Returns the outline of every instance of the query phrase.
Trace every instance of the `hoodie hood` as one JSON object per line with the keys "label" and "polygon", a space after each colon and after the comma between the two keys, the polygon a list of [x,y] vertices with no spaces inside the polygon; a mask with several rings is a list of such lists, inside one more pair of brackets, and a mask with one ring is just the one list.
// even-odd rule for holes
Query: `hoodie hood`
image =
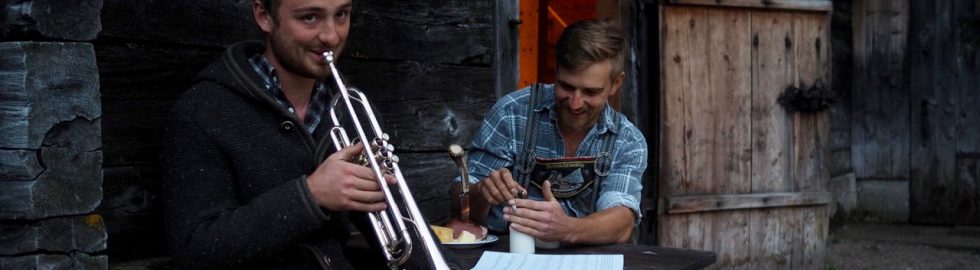
{"label": "hoodie hood", "polygon": [[231,91],[235,92],[240,95],[276,106],[278,104],[265,90],[261,77],[256,73],[248,59],[255,55],[262,53],[265,49],[264,43],[259,41],[244,41],[232,45],[226,49],[219,59],[208,66],[198,74],[195,83],[206,81],[218,84]]}

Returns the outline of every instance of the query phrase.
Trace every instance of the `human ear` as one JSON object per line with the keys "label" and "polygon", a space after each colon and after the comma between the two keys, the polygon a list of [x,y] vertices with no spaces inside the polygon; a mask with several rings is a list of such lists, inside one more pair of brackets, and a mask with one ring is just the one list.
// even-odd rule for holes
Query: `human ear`
{"label": "human ear", "polygon": [[274,26],[274,22],[272,17],[272,13],[264,7],[261,0],[253,0],[253,15],[255,20],[257,24],[263,32],[267,34],[271,32]]}
{"label": "human ear", "polygon": [[613,78],[610,96],[612,96],[616,94],[620,88],[625,77],[625,72],[620,72],[618,76],[614,76]]}

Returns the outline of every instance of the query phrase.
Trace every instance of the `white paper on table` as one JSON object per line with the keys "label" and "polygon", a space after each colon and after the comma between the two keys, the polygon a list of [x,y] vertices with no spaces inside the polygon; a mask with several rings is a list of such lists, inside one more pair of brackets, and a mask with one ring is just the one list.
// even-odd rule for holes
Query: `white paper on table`
{"label": "white paper on table", "polygon": [[524,269],[535,270],[549,269],[572,270],[613,269],[623,269],[624,265],[624,258],[622,254],[587,254],[565,255],[519,254],[507,253],[489,251],[485,251],[474,268],[472,270],[520,270]]}

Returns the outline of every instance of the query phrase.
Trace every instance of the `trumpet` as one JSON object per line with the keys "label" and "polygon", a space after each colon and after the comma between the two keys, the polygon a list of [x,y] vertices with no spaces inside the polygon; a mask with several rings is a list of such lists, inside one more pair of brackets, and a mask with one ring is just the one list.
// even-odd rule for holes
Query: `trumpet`
{"label": "trumpet", "polygon": [[[336,112],[338,105],[346,105],[347,117],[351,121],[356,132],[356,139],[366,144],[357,163],[371,167],[384,195],[388,207],[383,211],[368,213],[368,217],[380,245],[389,268],[396,269],[405,264],[413,253],[413,235],[419,238],[421,247],[433,269],[450,269],[440,252],[424,218],[418,208],[398,165],[398,158],[394,154],[394,146],[388,142],[389,136],[381,130],[373,109],[364,93],[356,89],[346,87],[342,80],[334,63],[335,57],[333,52],[327,51],[322,54],[323,59],[329,68],[340,95],[335,95],[329,111],[333,126],[330,130],[330,136],[336,151],[353,144]],[[396,198],[384,179],[384,175],[392,175],[397,179],[396,188],[400,196]],[[353,106],[356,100],[363,112],[359,113]],[[362,124],[360,114],[365,114],[367,127]],[[407,212],[407,216],[402,216],[402,206]],[[406,222],[411,225],[406,227]]]}

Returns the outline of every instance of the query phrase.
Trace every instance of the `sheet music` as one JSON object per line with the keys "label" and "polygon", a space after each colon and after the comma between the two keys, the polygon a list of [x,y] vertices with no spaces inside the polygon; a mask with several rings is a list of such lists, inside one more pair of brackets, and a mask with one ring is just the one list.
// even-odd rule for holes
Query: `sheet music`
{"label": "sheet music", "polygon": [[624,258],[622,254],[609,254],[553,255],[531,254],[518,254],[488,251],[485,251],[474,268],[472,270],[521,270],[525,269],[532,270],[554,269],[567,270],[623,269],[624,265]]}

